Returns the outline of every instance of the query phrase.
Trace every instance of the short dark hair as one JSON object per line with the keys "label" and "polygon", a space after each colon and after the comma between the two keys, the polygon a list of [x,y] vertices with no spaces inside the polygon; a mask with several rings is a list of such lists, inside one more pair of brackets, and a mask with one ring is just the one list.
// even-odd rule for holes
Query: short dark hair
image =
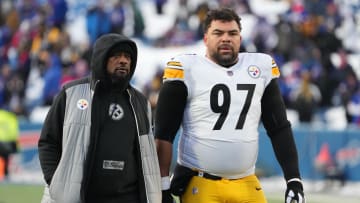
{"label": "short dark hair", "polygon": [[232,21],[234,20],[238,25],[241,32],[241,28],[242,29],[240,21],[241,19],[234,10],[233,10],[229,8],[219,8],[217,9],[209,10],[207,13],[205,20],[203,22],[203,32],[206,33],[212,21],[216,20],[227,21]]}

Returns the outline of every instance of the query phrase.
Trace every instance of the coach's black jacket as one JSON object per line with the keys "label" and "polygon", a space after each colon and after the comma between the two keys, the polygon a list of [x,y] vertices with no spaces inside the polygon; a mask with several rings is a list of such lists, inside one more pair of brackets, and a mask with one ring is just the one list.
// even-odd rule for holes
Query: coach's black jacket
{"label": "coach's black jacket", "polygon": [[[94,158],[95,144],[100,130],[99,117],[99,108],[108,108],[96,104],[103,98],[99,96],[100,91],[106,91],[110,80],[105,71],[106,59],[109,50],[120,43],[126,43],[131,46],[135,54],[132,55],[131,70],[131,77],[135,70],[137,58],[137,48],[135,43],[129,39],[117,34],[109,34],[102,37],[95,43],[91,63],[91,76],[79,80],[73,81],[64,86],[59,94],[56,98],[45,120],[38,145],[40,162],[41,166],[47,186],[45,190],[42,202],[71,203],[84,202],[87,187],[92,163]],[[161,202],[161,190],[160,175],[157,156],[151,126],[151,108],[146,98],[139,92],[127,83],[124,89],[129,95],[131,107],[135,116],[137,128],[137,140],[139,144],[137,148],[140,162],[140,167],[138,172],[143,179],[140,178],[140,190],[141,202],[153,203],[157,203]]]}

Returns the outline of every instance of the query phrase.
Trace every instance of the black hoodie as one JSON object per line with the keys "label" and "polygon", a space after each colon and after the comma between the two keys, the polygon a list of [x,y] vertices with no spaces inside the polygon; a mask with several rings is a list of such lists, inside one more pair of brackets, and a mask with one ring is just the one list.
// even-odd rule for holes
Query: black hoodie
{"label": "black hoodie", "polygon": [[[102,117],[98,114],[109,107],[100,105],[107,99],[101,96],[108,91],[107,87],[110,80],[106,72],[106,62],[109,50],[116,46],[126,43],[133,48],[133,53],[131,57],[131,76],[134,74],[137,60],[137,48],[135,43],[131,40],[122,35],[116,34],[106,34],[98,39],[94,45],[90,66],[91,70],[91,75],[87,77],[67,83],[55,99],[44,123],[38,145],[39,147],[39,156],[40,162],[44,175],[45,181],[50,184],[61,158],[63,148],[62,143],[63,137],[64,119],[68,110],[67,97],[71,97],[74,95],[68,95],[67,91],[83,84],[90,84],[90,88],[93,93],[91,109],[91,115],[90,142],[84,162],[84,168],[81,186],[81,196],[82,202],[84,202],[89,184],[89,178],[92,174],[91,170],[94,163],[97,140],[102,127],[101,121]],[[131,108],[136,119],[137,128],[135,129],[138,136],[134,139],[137,143],[140,135],[149,135],[151,128],[148,114],[149,110],[148,101],[144,95],[127,83],[125,92],[131,104]],[[135,154],[139,164],[138,171],[139,178],[138,183],[141,202],[146,202],[146,192],[142,171],[142,166],[139,148],[139,143],[135,146]],[[127,134],[123,130],[120,134]]]}
{"label": "black hoodie", "polygon": [[129,79],[131,79],[135,71],[137,60],[137,47],[135,42],[124,36],[118,34],[112,33],[105,35],[101,36],[95,43],[93,49],[92,56],[90,64],[90,67],[92,71],[91,75],[92,83],[92,87],[94,86],[94,82],[100,81],[106,86],[111,82],[107,73],[106,72],[106,63],[110,50],[115,47],[125,43],[129,45],[132,49],[131,62],[131,68],[130,75]]}

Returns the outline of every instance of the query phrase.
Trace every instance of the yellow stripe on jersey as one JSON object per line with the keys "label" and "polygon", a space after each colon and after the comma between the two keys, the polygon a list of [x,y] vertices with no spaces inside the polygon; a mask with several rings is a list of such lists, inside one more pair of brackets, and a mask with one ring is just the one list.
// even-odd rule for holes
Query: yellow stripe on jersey
{"label": "yellow stripe on jersey", "polygon": [[163,79],[184,79],[184,70],[180,69],[169,68],[165,68],[164,72]]}
{"label": "yellow stripe on jersey", "polygon": [[278,67],[274,60],[272,60],[272,77],[279,77],[280,76],[280,72]]}
{"label": "yellow stripe on jersey", "polygon": [[171,61],[167,63],[167,66],[173,66],[182,67],[182,64],[179,62],[175,61]]}

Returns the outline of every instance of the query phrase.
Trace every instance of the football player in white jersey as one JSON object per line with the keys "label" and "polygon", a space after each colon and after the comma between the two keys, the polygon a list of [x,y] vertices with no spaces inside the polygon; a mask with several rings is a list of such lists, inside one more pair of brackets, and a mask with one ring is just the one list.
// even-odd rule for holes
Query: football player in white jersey
{"label": "football player in white jersey", "polygon": [[[182,203],[218,203],[222,202],[233,203],[247,202],[260,203],[266,202],[265,196],[258,179],[255,174],[255,165],[258,153],[259,123],[263,123],[271,140],[276,157],[283,171],[287,186],[285,197],[285,203],[295,202],[300,203],[305,202],[298,162],[298,157],[290,123],[287,119],[285,108],[277,82],[280,72],[274,60],[269,55],[260,53],[239,53],[241,41],[241,30],[240,17],[231,9],[223,8],[209,11],[204,22],[204,42],[207,48],[205,56],[194,54],[180,55],[171,59],[166,65],[163,77],[164,81],[157,104],[155,123],[155,134],[162,179],[163,203],[172,203],[171,193],[180,197]],[[181,126],[181,134],[179,140],[177,162],[171,182],[169,175],[172,153],[172,143]]]}

